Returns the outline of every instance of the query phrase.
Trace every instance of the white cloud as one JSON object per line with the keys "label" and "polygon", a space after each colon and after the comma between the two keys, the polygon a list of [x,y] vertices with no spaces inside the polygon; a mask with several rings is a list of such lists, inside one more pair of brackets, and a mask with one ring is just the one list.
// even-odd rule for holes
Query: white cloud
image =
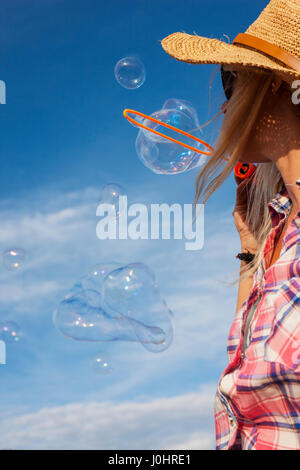
{"label": "white cloud", "polygon": [[213,406],[215,387],[209,384],[200,387],[198,392],[144,402],[133,401],[120,403],[106,402],[73,403],[63,406],[51,408],[45,408],[33,413],[26,414],[13,418],[6,419],[0,427],[1,435],[1,447],[5,449],[117,449],[214,449]]}
{"label": "white cloud", "polygon": [[58,282],[54,281],[41,280],[40,282],[35,283],[31,282],[30,284],[22,285],[17,285],[16,283],[6,282],[1,284],[0,298],[0,302],[3,304],[14,302],[22,301],[23,302],[28,301],[38,296],[45,297],[50,296],[57,293],[61,288]]}
{"label": "white cloud", "polygon": [[188,435],[186,440],[183,440],[179,443],[172,444],[168,447],[173,450],[208,450],[213,449],[214,441],[212,437],[209,433],[202,432],[196,433],[191,433],[190,437]]}

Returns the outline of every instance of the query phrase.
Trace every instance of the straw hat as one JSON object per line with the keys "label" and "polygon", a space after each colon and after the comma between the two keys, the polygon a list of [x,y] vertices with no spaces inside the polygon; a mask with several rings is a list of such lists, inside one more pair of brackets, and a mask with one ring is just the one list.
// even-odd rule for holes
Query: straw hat
{"label": "straw hat", "polygon": [[161,42],[163,49],[171,56],[178,60],[194,64],[225,64],[232,65],[232,70],[237,70],[241,68],[252,68],[257,71],[268,70],[274,72],[290,83],[296,79],[300,79],[300,0],[271,0],[254,23],[250,25],[246,32],[238,34],[231,44],[221,40],[178,32],[165,37]]}

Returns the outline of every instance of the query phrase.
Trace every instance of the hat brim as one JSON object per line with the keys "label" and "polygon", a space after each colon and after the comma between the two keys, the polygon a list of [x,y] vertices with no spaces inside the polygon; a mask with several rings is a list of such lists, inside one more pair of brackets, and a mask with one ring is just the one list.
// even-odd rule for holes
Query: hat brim
{"label": "hat brim", "polygon": [[193,64],[225,64],[234,66],[233,69],[236,70],[243,68],[253,68],[254,70],[262,72],[262,69],[272,71],[288,79],[288,81],[300,78],[299,72],[293,70],[283,65],[275,59],[271,59],[266,55],[244,46],[230,44],[226,42],[213,38],[208,38],[180,32],[176,32],[168,36],[161,40],[161,44],[166,53],[177,60]]}

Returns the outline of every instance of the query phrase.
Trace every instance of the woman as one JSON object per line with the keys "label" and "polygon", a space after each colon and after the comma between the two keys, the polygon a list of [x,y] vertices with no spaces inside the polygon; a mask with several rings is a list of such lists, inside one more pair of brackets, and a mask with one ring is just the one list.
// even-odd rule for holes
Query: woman
{"label": "woman", "polygon": [[249,255],[240,255],[241,263],[236,316],[230,329],[227,348],[229,363],[220,378],[215,399],[216,448],[227,450],[251,450],[300,449],[300,192],[296,183],[300,176],[300,104],[294,89],[300,85],[300,0],[271,0],[255,22],[231,44],[184,33],[175,33],[164,39],[162,45],[166,52],[176,59],[192,63],[222,63],[223,79],[229,71],[229,81],[225,90],[228,100],[223,106],[224,120],[213,154],[198,176],[195,200],[205,202],[230,174],[238,161],[257,163],[256,170],[248,180],[242,181],[236,178],[238,184],[236,203],[233,213],[235,224],[241,239],[241,251]]}

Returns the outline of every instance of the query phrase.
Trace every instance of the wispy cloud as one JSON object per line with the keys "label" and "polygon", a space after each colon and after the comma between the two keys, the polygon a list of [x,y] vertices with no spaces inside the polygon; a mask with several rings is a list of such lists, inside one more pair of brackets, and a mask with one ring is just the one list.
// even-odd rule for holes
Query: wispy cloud
{"label": "wispy cloud", "polygon": [[42,409],[35,413],[24,414],[17,417],[7,419],[0,428],[1,436],[1,447],[11,449],[138,449],[214,449],[213,407],[214,389],[211,385],[200,386],[198,392],[143,402],[132,401],[119,403],[107,402],[72,403],[65,406]]}

